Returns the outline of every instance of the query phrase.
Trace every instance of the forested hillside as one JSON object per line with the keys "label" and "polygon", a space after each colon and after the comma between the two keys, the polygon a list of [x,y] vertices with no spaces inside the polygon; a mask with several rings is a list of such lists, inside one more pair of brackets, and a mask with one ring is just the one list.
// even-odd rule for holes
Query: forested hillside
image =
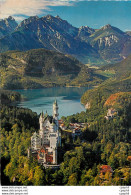
{"label": "forested hillside", "polygon": [[107,78],[93,72],[94,71],[81,63],[76,59],[68,55],[63,54],[55,51],[51,51],[43,49],[37,49],[35,50],[30,50],[25,52],[15,51],[9,51],[5,53],[0,53],[0,68],[1,84],[1,88],[6,89],[26,89],[50,87],[65,86],[87,86],[88,84],[95,85],[100,83]]}
{"label": "forested hillside", "polygon": [[117,79],[119,80],[122,76],[122,78],[125,77],[129,77],[131,74],[131,55],[129,55],[126,59],[118,63],[110,65],[105,66],[102,68],[100,69],[105,72],[108,71],[114,71],[116,79]]}
{"label": "forested hillside", "polygon": [[0,103],[3,104],[9,104],[15,102],[20,101],[21,97],[19,93],[15,91],[4,90],[0,89]]}

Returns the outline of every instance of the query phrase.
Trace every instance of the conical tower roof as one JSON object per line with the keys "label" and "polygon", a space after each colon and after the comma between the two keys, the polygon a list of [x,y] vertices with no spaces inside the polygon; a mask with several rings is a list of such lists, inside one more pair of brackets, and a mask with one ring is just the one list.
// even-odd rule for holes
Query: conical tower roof
{"label": "conical tower roof", "polygon": [[43,119],[44,115],[44,114],[43,109],[40,115],[40,117],[42,117]]}
{"label": "conical tower roof", "polygon": [[57,102],[56,98],[53,104],[54,105],[58,106]]}

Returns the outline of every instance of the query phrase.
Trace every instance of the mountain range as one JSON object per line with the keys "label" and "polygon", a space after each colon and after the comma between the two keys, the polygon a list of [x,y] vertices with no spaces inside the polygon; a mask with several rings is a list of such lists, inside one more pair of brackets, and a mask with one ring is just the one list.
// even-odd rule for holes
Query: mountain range
{"label": "mountain range", "polygon": [[28,18],[24,20],[18,25],[15,20],[11,16],[6,19],[0,20],[0,53],[10,50],[15,50],[26,51],[32,49],[44,48],[49,50],[53,50],[62,53],[71,55],[75,57],[83,63],[88,64],[98,65],[118,62],[127,57],[131,52],[131,37],[129,32],[124,32],[117,28],[110,25],[106,25],[100,29],[93,29],[87,26],[83,26],[79,28],[74,27],[65,20],[62,19],[58,16],[55,17],[50,15],[39,18],[38,16],[33,16]]}

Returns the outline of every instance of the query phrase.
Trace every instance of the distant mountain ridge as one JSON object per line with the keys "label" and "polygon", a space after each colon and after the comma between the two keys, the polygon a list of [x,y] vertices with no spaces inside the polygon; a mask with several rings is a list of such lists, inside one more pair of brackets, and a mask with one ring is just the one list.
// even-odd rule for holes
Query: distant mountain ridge
{"label": "distant mountain ridge", "polygon": [[[2,31],[0,31],[2,35],[0,38],[0,52],[4,52],[10,50],[19,50],[24,51],[32,49],[45,48],[45,49],[54,50],[63,53],[72,55],[84,63],[91,64],[99,64],[112,63],[120,61],[128,56],[131,52],[131,36],[123,32],[119,29],[110,25],[109,24],[105,26],[98,30],[90,28],[87,26],[83,26],[79,28],[74,27],[65,20],[62,20],[58,15],[56,17],[49,15],[40,18],[37,16],[33,16],[28,18],[24,20],[18,25],[14,25],[14,28],[3,36]],[[12,18],[13,22],[15,20]],[[1,24],[0,27],[1,30]]]}

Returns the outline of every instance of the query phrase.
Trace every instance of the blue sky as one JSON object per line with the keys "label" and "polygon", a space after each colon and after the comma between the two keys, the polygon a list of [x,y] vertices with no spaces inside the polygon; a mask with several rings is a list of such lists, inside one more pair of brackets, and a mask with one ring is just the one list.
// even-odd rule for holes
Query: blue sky
{"label": "blue sky", "polygon": [[14,16],[17,21],[19,22],[25,18],[29,17],[30,16],[37,15],[40,17],[44,15],[50,14],[54,16],[59,15],[61,18],[66,20],[74,26],[78,27],[87,25],[88,26],[96,29],[101,27],[107,24],[110,24],[119,28],[124,31],[131,30],[131,1],[102,1],[104,0],[98,1],[93,1],[71,0],[73,1],[65,0],[12,0],[0,0],[0,18],[5,18],[9,16],[10,15]]}
{"label": "blue sky", "polygon": [[54,16],[58,14],[61,18],[66,20],[70,22],[73,25],[77,27],[84,26],[86,25],[91,27],[94,28],[99,28],[105,25],[106,24],[110,24],[119,28],[122,30],[131,30],[131,2],[117,1],[118,2],[112,1],[91,1],[87,2],[83,1],[83,2],[76,3],[75,6],[65,7],[66,6],[61,7],[57,7],[53,8],[50,14],[54,15]]}

